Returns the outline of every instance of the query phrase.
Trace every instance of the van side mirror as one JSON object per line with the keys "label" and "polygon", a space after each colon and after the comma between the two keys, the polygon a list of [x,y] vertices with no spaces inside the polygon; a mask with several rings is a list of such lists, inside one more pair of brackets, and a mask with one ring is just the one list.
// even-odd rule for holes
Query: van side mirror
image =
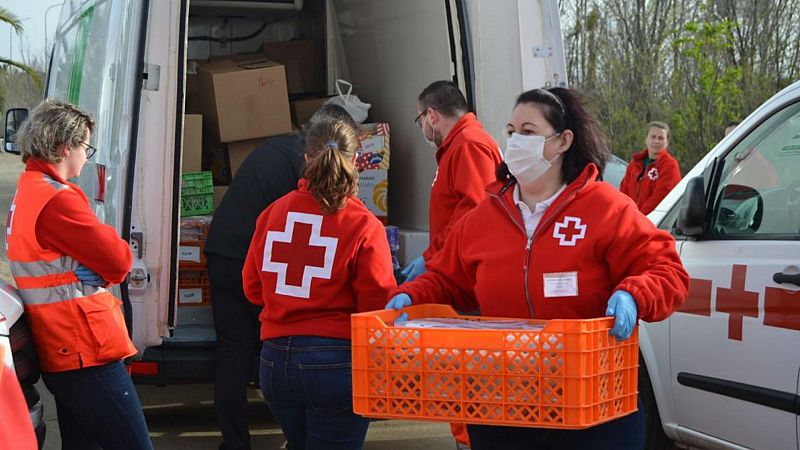
{"label": "van side mirror", "polygon": [[28,109],[22,108],[13,108],[8,110],[7,110],[5,118],[4,139],[4,150],[9,153],[16,154],[20,154],[20,152],[17,148],[15,140],[17,133],[28,116]]}
{"label": "van side mirror", "polygon": [[689,180],[683,195],[678,215],[675,233],[686,236],[699,236],[703,234],[706,223],[706,217],[704,185],[704,181],[703,177],[696,177]]}

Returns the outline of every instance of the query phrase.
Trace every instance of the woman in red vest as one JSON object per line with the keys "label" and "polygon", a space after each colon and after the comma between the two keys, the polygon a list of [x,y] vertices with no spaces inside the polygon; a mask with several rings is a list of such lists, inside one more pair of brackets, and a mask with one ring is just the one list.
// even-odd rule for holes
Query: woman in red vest
{"label": "woman in red vest", "polygon": [[13,276],[21,297],[35,343],[45,385],[55,397],[63,449],[152,449],[139,399],[122,360],[135,354],[120,307],[121,302],[106,288],[123,280],[131,267],[132,257],[128,243],[119,237],[115,228],[100,222],[93,212],[86,196],[78,186],[67,181],[79,176],[86,162],[97,150],[89,143],[95,124],[90,115],[69,104],[54,100],[45,100],[34,110],[17,135],[17,143],[27,167],[20,177],[6,228],[9,259]]}
{"label": "woman in red vest", "polygon": [[[412,303],[448,303],[465,312],[479,308],[483,316],[547,319],[576,319],[609,316],[616,317],[611,333],[619,339],[629,338],[638,319],[657,322],[669,316],[684,300],[688,291],[688,276],[681,263],[672,237],[654,226],[628,197],[598,179],[610,154],[604,136],[573,89],[557,88],[527,91],[519,96],[507,127],[509,137],[496,182],[486,188],[489,195],[454,226],[442,250],[428,264],[428,271],[397,289],[387,307],[399,309]],[[473,425],[467,427],[473,449],[581,448],[604,449],[641,449],[645,440],[642,408],[639,412],[586,430],[572,431]]]}
{"label": "woman in red vest", "polygon": [[388,242],[383,225],[355,196],[357,191],[357,171],[355,165],[358,129],[354,123],[341,120],[326,120],[313,125],[306,135],[305,168],[297,189],[271,204],[259,217],[243,270],[244,291],[249,301],[263,308],[260,314],[262,347],[260,373],[261,389],[272,412],[282,427],[290,449],[362,449],[369,421],[352,412],[350,314],[358,312],[381,309],[389,292],[396,287]]}

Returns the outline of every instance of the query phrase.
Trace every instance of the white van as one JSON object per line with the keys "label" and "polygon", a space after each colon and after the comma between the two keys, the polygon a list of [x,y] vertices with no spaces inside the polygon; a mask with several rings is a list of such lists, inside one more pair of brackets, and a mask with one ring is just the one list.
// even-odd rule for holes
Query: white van
{"label": "white van", "polygon": [[140,354],[132,366],[135,382],[158,384],[206,382],[213,378],[215,338],[210,307],[181,307],[177,301],[180,184],[187,60],[256,51],[262,43],[304,36],[325,46],[328,94],[335,93],[333,81],[344,77],[354,84],[354,93],[371,104],[370,118],[391,125],[390,222],[405,229],[427,229],[429,185],[435,174],[435,157],[414,125],[417,95],[430,82],[444,78],[456,81],[485,126],[500,143],[515,97],[525,89],[566,83],[558,9],[556,1],[424,0],[276,0],[272,1],[178,0],[69,0],[64,2],[47,73],[46,96],[67,100],[94,114],[98,123],[92,142],[100,151],[85,167],[79,181],[101,221],[114,225],[131,245],[135,261],[127,282],[118,288],[131,334]]}
{"label": "white van", "polygon": [[[710,151],[648,217],[660,227],[673,233],[682,260],[691,277],[689,299],[671,318],[661,323],[645,324],[640,328],[641,366],[650,376],[639,377],[650,428],[648,448],[666,448],[668,437],[681,446],[733,449],[798,449],[800,426],[800,262],[800,82],[796,82],[763,104]],[[665,434],[657,432],[659,415]]]}

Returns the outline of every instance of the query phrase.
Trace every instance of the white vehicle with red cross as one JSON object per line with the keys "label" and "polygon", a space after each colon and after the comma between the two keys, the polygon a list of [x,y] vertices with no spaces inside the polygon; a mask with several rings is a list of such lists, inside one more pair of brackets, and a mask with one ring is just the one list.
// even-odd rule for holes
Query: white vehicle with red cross
{"label": "white vehicle with red cross", "polygon": [[669,320],[659,323],[641,325],[641,369],[650,375],[640,378],[650,430],[657,431],[656,406],[666,436],[653,432],[648,434],[648,448],[664,448],[669,437],[682,447],[741,449],[798,449],[800,399],[798,390],[800,377],[800,82],[796,82],[759,107],[716,146],[684,178],[649,216],[660,228],[673,232],[683,262],[691,277],[689,298]]}

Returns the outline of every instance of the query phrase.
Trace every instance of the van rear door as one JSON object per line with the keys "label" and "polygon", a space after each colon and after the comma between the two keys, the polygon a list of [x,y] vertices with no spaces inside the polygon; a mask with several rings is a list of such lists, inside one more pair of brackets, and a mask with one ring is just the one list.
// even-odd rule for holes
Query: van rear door
{"label": "van rear door", "polygon": [[[142,25],[144,21],[145,0],[107,0],[101,1],[69,0],[63,3],[49,66],[45,96],[70,102],[93,114],[97,123],[91,142],[99,150],[96,156],[87,162],[77,182],[86,193],[97,216],[105,223],[115,226],[124,238],[128,237],[128,200],[132,185],[131,169],[136,157],[137,115],[142,73],[140,61],[142,48]],[[115,286],[115,294],[122,298],[129,328],[135,315],[127,294],[127,285]]]}

